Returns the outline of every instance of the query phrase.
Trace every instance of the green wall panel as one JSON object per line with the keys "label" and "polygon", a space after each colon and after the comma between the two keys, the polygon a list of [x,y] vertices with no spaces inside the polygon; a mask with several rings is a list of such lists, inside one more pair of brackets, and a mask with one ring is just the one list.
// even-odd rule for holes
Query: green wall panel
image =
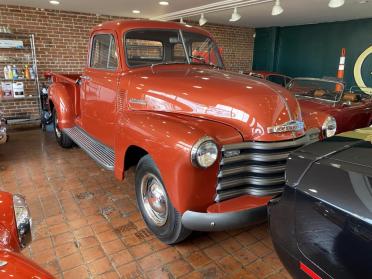
{"label": "green wall panel", "polygon": [[[275,67],[276,56],[275,58],[276,48],[277,28],[273,27],[274,28],[263,28],[258,32],[256,32],[254,52],[254,58],[255,68],[261,70],[273,70]],[[256,42],[265,42],[259,46],[261,47],[256,47]]]}
{"label": "green wall panel", "polygon": [[[270,28],[262,28],[256,29],[253,69],[275,71],[294,77],[300,76],[313,77],[336,76],[340,56],[342,47],[346,48],[345,79],[348,86],[355,85],[353,70],[356,60],[362,52],[372,45],[372,19],[367,19],[339,22],[286,27]],[[372,53],[367,56],[362,65],[362,75],[364,83],[368,86],[372,88]]]}

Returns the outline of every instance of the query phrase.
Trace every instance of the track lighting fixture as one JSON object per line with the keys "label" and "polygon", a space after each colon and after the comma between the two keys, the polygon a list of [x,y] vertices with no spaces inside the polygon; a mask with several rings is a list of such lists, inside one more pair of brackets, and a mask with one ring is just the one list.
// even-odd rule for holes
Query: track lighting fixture
{"label": "track lighting fixture", "polygon": [[276,0],[275,3],[275,4],[272,9],[272,16],[276,16],[281,14],[284,11],[280,4],[280,0]]}
{"label": "track lighting fixture", "polygon": [[238,15],[237,8],[235,7],[230,19],[229,20],[230,22],[234,22],[239,20],[241,17],[241,16],[239,13]]}
{"label": "track lighting fixture", "polygon": [[202,13],[200,18],[199,21],[199,25],[202,26],[206,24],[207,23],[207,19],[204,17],[204,13]]}
{"label": "track lighting fixture", "polygon": [[332,8],[337,8],[343,6],[345,2],[345,0],[330,0],[328,4],[329,7]]}

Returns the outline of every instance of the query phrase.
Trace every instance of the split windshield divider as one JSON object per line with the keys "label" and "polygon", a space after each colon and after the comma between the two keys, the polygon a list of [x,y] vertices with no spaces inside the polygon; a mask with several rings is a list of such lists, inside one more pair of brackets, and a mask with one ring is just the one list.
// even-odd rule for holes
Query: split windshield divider
{"label": "split windshield divider", "polygon": [[191,61],[187,51],[186,44],[184,38],[183,33],[181,29],[179,29],[179,33],[181,40],[185,53],[186,59],[189,65],[190,63],[191,65]]}

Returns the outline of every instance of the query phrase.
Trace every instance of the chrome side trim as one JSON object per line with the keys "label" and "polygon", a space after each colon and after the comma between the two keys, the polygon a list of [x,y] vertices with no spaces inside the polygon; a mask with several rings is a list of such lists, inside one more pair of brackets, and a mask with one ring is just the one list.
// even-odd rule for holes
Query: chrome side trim
{"label": "chrome side trim", "polygon": [[66,128],[62,131],[68,136],[80,147],[93,159],[99,164],[103,167],[108,170],[114,170],[115,153],[112,149],[99,142],[86,133],[84,130],[76,126],[72,128]]}
{"label": "chrome side trim", "polygon": [[274,185],[283,184],[285,181],[284,176],[278,177],[273,177],[265,178],[267,177],[262,177],[246,176],[248,177],[243,177],[241,178],[228,180],[226,179],[221,182],[220,181],[217,185],[217,191],[230,189],[230,188],[242,186],[249,184],[249,185],[270,186]]}
{"label": "chrome side trim", "polygon": [[241,150],[242,149],[250,149],[269,150],[273,150],[277,149],[288,148],[299,147],[307,143],[309,139],[308,138],[307,136],[304,136],[300,138],[295,140],[290,141],[272,142],[246,142],[235,144],[231,144],[223,146],[222,151],[233,150],[237,149]]}
{"label": "chrome side trim", "polygon": [[228,176],[231,175],[243,173],[248,172],[260,174],[268,174],[280,172],[284,172],[285,170],[285,164],[281,165],[264,166],[256,165],[250,165],[227,168],[220,170],[218,177]]}
{"label": "chrome side trim", "polygon": [[221,161],[220,165],[223,165],[228,163],[232,163],[249,160],[252,160],[260,162],[271,162],[283,160],[286,160],[289,155],[289,151],[284,153],[280,153],[274,154],[270,153],[270,154],[250,153],[245,154],[227,158],[223,158]]}
{"label": "chrome side trim", "polygon": [[264,188],[266,189],[249,187],[250,188],[243,188],[217,193],[215,197],[215,202],[219,202],[246,194],[257,196],[261,196],[272,195],[280,194],[283,190],[284,187],[266,188]]}

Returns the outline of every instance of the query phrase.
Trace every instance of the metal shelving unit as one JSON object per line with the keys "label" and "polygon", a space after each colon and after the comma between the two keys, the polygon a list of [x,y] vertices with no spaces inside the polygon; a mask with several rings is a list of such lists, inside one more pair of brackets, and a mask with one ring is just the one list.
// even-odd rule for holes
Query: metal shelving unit
{"label": "metal shelving unit", "polygon": [[[19,48],[14,47],[0,48],[0,82],[24,82],[24,92],[25,98],[5,98],[2,100],[14,100],[14,102],[30,98],[30,95],[37,98],[38,108],[39,112],[39,116],[37,119],[33,118],[25,119],[24,117],[19,119],[14,119],[16,123],[18,121],[24,123],[28,121],[40,121],[41,108],[40,89],[40,82],[38,72],[37,59],[36,55],[35,42],[34,34],[6,33],[0,33],[0,39],[7,40],[22,40],[24,46]],[[33,79],[20,78],[16,79],[5,79],[4,77],[3,70],[5,65],[16,65],[18,69],[23,69],[25,64],[28,64],[30,68],[32,67],[35,74],[35,78]],[[6,102],[4,102],[4,106],[6,106]]]}

